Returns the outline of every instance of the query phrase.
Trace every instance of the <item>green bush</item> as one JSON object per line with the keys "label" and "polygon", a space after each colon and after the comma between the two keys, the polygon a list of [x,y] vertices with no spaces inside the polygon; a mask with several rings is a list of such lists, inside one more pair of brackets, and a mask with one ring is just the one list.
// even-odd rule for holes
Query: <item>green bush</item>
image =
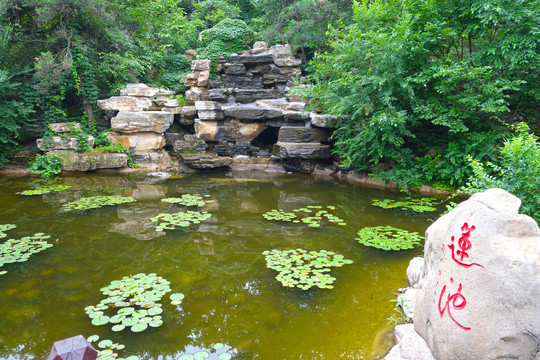
{"label": "green bush", "polygon": [[61,173],[62,161],[62,156],[55,154],[46,154],[42,155],[37,155],[35,159],[30,163],[30,167],[26,170],[40,175],[44,178],[50,178],[55,176]]}
{"label": "green bush", "polygon": [[501,188],[513,194],[522,200],[521,212],[530,216],[540,223],[540,143],[537,137],[529,133],[529,126],[525,123],[519,123],[516,127],[516,133],[510,138],[505,141],[502,147],[496,164],[489,162],[485,164],[472,157],[468,158],[475,173],[470,177],[468,184],[461,190],[470,193],[480,192],[492,188]]}

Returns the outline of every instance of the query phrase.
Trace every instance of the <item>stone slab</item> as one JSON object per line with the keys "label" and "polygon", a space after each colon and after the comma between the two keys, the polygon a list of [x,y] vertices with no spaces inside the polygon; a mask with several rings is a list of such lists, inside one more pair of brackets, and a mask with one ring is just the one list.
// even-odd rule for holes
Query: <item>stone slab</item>
{"label": "stone slab", "polygon": [[85,153],[81,154],[67,154],[62,156],[62,171],[90,171],[100,169],[114,169],[127,167],[128,157],[126,154],[120,153]]}
{"label": "stone slab", "polygon": [[135,112],[127,111],[121,111],[115,117],[111,119],[111,128],[115,131],[125,133],[150,132],[161,133],[165,132],[172,124],[174,119],[174,115],[166,112],[158,111]]}
{"label": "stone slab", "polygon": [[275,61],[274,60],[273,56],[269,55],[231,55],[229,61],[232,63],[254,64],[265,63],[272,63]]}
{"label": "stone slab", "polygon": [[201,170],[208,170],[217,169],[225,167],[229,167],[233,162],[233,160],[231,157],[219,156],[207,154],[182,154],[181,156],[185,164],[190,167],[194,169]]}
{"label": "stone slab", "polygon": [[53,123],[49,124],[49,129],[54,132],[57,133],[68,133],[73,131],[73,129],[80,129],[80,123],[72,122],[66,122],[62,123]]}
{"label": "stone slab", "polygon": [[250,121],[254,122],[261,121],[265,121],[271,119],[278,118],[282,116],[282,112],[280,109],[268,108],[263,108],[255,106],[234,106],[232,107],[225,107],[223,110],[226,116],[243,121]]}
{"label": "stone slab", "polygon": [[273,155],[277,156],[283,159],[291,158],[308,159],[324,159],[331,158],[331,147],[328,145],[323,145],[319,143],[283,143],[279,142],[274,145],[273,151]]}
{"label": "stone slab", "polygon": [[413,324],[404,324],[395,326],[394,333],[397,343],[385,357],[384,360],[437,360],[433,355],[423,338],[415,332]]}
{"label": "stone slab", "polygon": [[258,100],[269,99],[273,99],[283,97],[286,91],[278,89],[234,89],[233,94],[236,102],[244,104],[248,103],[252,103]]}
{"label": "stone slab", "polygon": [[128,134],[111,131],[108,135],[107,138],[113,146],[121,144],[127,149],[131,151],[148,150],[158,150],[163,148],[166,144],[165,138],[163,134],[159,133],[151,132],[144,132]]}
{"label": "stone slab", "polygon": [[120,89],[120,96],[125,96],[146,97],[152,97],[161,95],[174,96],[174,91],[158,88],[150,87],[145,84],[138,83],[140,84],[127,84],[126,88]]}

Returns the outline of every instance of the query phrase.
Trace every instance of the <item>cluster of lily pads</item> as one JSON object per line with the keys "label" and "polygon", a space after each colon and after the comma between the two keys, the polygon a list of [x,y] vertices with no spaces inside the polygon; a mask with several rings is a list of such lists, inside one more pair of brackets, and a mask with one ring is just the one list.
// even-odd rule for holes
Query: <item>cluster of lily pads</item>
{"label": "cluster of lily pads", "polygon": [[410,249],[414,248],[414,245],[420,244],[423,239],[422,236],[415,232],[411,232],[390,226],[379,226],[375,227],[365,227],[358,231],[356,240],[363,245],[373,247],[384,250],[396,250],[394,251]]}
{"label": "cluster of lily pads", "polygon": [[211,355],[213,359],[221,360],[231,360],[234,354],[229,353],[229,351],[223,343],[215,343],[210,351],[202,350],[198,350],[193,353],[186,353],[177,358],[177,360],[203,360],[209,358]]}
{"label": "cluster of lily pads", "polygon": [[117,351],[125,349],[125,345],[113,342],[112,340],[106,339],[99,341],[99,335],[92,335],[88,337],[87,341],[91,343],[96,343],[98,340],[97,347],[102,350],[97,350],[98,352],[97,359],[102,360],[139,360],[139,357],[135,355],[129,356],[125,358],[119,357]]}
{"label": "cluster of lily pads", "polygon": [[171,230],[178,226],[183,228],[188,227],[193,224],[198,224],[207,219],[212,215],[205,211],[200,212],[196,211],[189,211],[184,212],[180,212],[171,214],[167,213],[161,213],[154,217],[149,219],[154,222],[159,222],[155,229],[158,231],[162,231],[166,229]]}
{"label": "cluster of lily pads", "polygon": [[16,228],[16,225],[12,224],[0,224],[0,238],[4,238],[8,235],[4,232]]}
{"label": "cluster of lily pads", "polygon": [[396,208],[403,210],[411,210],[415,212],[421,213],[426,212],[436,211],[437,200],[433,198],[428,198],[424,197],[419,199],[412,198],[407,196],[404,201],[398,201],[390,199],[385,199],[381,200],[377,199],[372,199],[372,205],[387,209],[391,209]]}
{"label": "cluster of lily pads", "polygon": [[[160,327],[163,323],[161,314],[163,311],[159,302],[166,293],[171,291],[170,282],[154,273],[148,274],[140,273],[132,276],[127,276],[119,280],[112,281],[109,286],[100,289],[106,298],[100,301],[100,303],[94,306],[89,306],[85,308],[86,313],[92,320],[92,324],[96,326],[104,325],[109,323],[113,324],[112,330],[116,332],[124,330],[126,328],[130,328],[132,332],[141,332],[145,330],[149,327]],[[184,296],[180,293],[171,295],[171,299],[175,304],[179,304]]]}
{"label": "cluster of lily pads", "polygon": [[17,193],[17,194],[29,196],[30,195],[42,195],[54,192],[59,192],[64,191],[70,188],[72,186],[64,185],[50,185],[48,186],[39,186],[32,189],[27,190]]}
{"label": "cluster of lily pads", "polygon": [[127,197],[115,195],[111,196],[100,196],[84,197],[76,201],[71,202],[66,204],[62,206],[62,210],[66,212],[79,210],[80,211],[91,209],[99,208],[103,206],[110,206],[120,204],[135,202],[136,200],[132,197]]}
{"label": "cluster of lily pads", "polygon": [[345,259],[343,255],[330,251],[325,250],[315,251],[307,251],[302,249],[280,250],[275,250],[265,251],[261,254],[265,255],[267,267],[272,269],[278,271],[277,280],[281,282],[283,286],[294,288],[295,287],[305,290],[315,286],[319,288],[323,288],[330,289],[334,287],[331,284],[337,279],[328,274],[331,267],[340,267],[346,264],[351,264],[353,260]]}
{"label": "cluster of lily pads", "polygon": [[[311,205],[301,208],[292,210],[292,212],[288,212],[281,210],[274,209],[264,214],[263,217],[268,220],[272,220],[299,223],[301,222],[306,224],[310,227],[320,227],[322,221],[326,218],[329,222],[343,226],[348,225],[341,219],[329,212],[335,210],[335,206],[326,206],[326,208],[322,206]],[[310,215],[301,218],[299,217],[299,213],[309,214]]]}
{"label": "cluster of lily pads", "polygon": [[186,206],[197,206],[201,207],[208,203],[215,201],[211,200],[204,199],[210,197],[210,195],[206,195],[202,196],[198,194],[184,194],[179,198],[167,198],[161,199],[162,202],[179,204]]}
{"label": "cluster of lily pads", "polygon": [[[27,236],[20,239],[10,239],[5,242],[0,244],[0,267],[6,264],[18,262],[25,262],[33,255],[53,246],[46,241],[45,240],[51,237],[42,233],[37,233],[31,236]],[[0,276],[8,272],[6,271],[0,271]],[[9,229],[16,227],[13,224]]]}

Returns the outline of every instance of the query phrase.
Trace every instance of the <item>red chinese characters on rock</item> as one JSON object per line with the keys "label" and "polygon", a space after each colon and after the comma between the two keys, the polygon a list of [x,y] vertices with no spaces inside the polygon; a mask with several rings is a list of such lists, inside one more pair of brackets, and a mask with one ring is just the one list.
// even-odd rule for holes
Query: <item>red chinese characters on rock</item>
{"label": "red chinese characters on rock", "polygon": [[[456,310],[461,310],[466,307],[467,302],[465,297],[461,293],[462,288],[462,284],[460,282],[457,292],[453,294],[448,294],[445,304],[443,308],[441,308],[441,303],[446,290],[446,285],[443,286],[439,300],[438,307],[440,316],[443,317],[444,313],[447,311],[449,317],[461,328],[468,331],[472,328],[466,327],[460,324],[453,316],[451,310],[450,305]],[[453,283],[453,278],[451,278],[449,283]]]}
{"label": "red chinese characters on rock", "polygon": [[[441,317],[443,317],[446,312],[451,320],[462,329],[467,331],[471,329],[471,327],[464,326],[457,321],[451,311],[463,310],[466,307],[467,303],[465,296],[461,293],[463,289],[462,283],[459,283],[457,291],[455,293],[451,294],[449,289],[445,300],[444,296],[447,291],[447,285],[445,284],[442,288],[439,298],[438,305],[438,310]],[[470,227],[468,223],[464,223],[461,228],[462,235],[458,240],[456,245],[454,236],[451,237],[451,244],[447,245],[451,252],[451,257],[454,262],[460,266],[466,268],[470,268],[473,266],[478,266],[483,268],[482,264],[465,262],[469,256],[468,251],[472,248],[472,244],[470,240],[471,232],[477,228],[473,225]],[[442,245],[441,250],[443,254],[445,253],[446,245]],[[450,279],[450,284],[454,283],[453,276]],[[440,269],[437,275],[442,276],[442,272]],[[444,263],[444,256],[441,259],[441,264]],[[436,286],[440,285],[438,280]],[[433,302],[435,303],[435,298]]]}
{"label": "red chinese characters on rock", "polygon": [[472,231],[476,229],[475,225],[469,227],[468,223],[464,223],[461,228],[462,234],[457,243],[458,249],[456,249],[454,241],[456,237],[452,236],[451,239],[452,244],[447,245],[452,250],[452,258],[455,262],[461,266],[466,267],[476,266],[483,267],[483,266],[477,263],[470,263],[468,264],[463,262],[464,258],[468,258],[469,256],[467,252],[471,249],[472,245],[469,239]]}

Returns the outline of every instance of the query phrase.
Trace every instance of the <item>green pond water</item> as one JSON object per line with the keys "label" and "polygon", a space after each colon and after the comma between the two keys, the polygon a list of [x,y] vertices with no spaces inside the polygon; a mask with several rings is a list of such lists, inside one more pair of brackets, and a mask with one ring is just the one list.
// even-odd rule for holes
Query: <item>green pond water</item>
{"label": "green pond water", "polygon": [[[329,177],[317,177],[258,172],[230,172],[171,178],[161,181],[151,180],[143,171],[127,174],[104,174],[64,177],[56,182],[72,186],[68,191],[40,196],[21,196],[16,193],[30,188],[35,179],[24,177],[0,177],[0,224],[12,223],[18,225],[1,241],[41,232],[51,235],[53,247],[33,256],[26,263],[6,264],[1,270],[9,271],[0,277],[0,359],[46,359],[55,341],[81,334],[87,337],[93,334],[127,345],[118,356],[138,355],[142,359],[176,359],[184,353],[211,348],[216,342],[224,343],[234,359],[374,359],[388,351],[393,342],[392,329],[387,320],[394,312],[395,290],[406,285],[406,267],[411,258],[422,253],[422,246],[410,251],[388,252],[365,247],[354,240],[357,231],[366,226],[388,225],[423,234],[429,225],[441,212],[423,214],[378,208],[371,205],[372,198],[404,198],[402,194],[368,189]],[[135,333],[128,330],[113,332],[110,325],[94,327],[83,309],[105,298],[99,290],[115,280],[142,272],[156,273],[170,281],[172,292],[185,293],[185,299],[180,306],[169,305],[168,294],[163,298],[163,326]],[[353,260],[353,264],[331,269],[336,279],[333,290],[313,288],[307,291],[285,288],[275,279],[276,271],[266,268],[263,250],[296,248],[336,251]],[[177,197],[186,193],[208,194],[213,201],[204,207],[213,217],[191,228],[158,232],[149,218],[163,212],[176,212],[183,209],[180,205],[160,202],[163,197]],[[293,210],[309,205],[336,206],[335,214],[346,221],[347,226],[329,225],[311,229],[305,225],[264,220],[262,214],[273,209]],[[84,196],[113,194],[133,196],[138,202],[73,213],[60,212],[61,205]]]}

